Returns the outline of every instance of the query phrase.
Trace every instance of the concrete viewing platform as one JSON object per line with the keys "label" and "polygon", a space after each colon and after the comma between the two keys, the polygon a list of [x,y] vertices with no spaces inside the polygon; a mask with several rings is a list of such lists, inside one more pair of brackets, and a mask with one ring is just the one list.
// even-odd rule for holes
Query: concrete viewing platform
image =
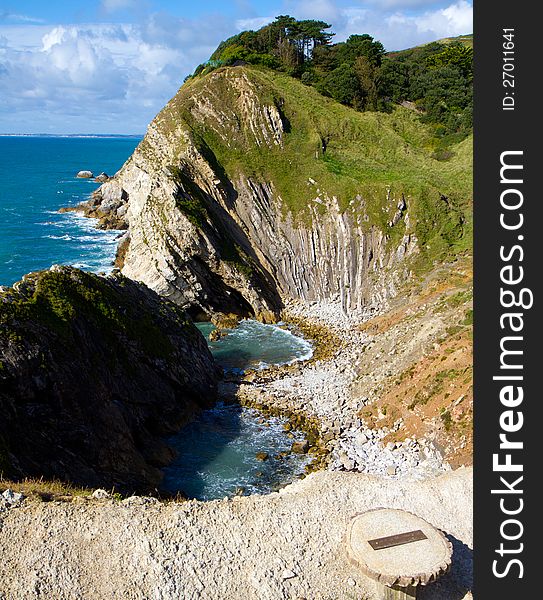
{"label": "concrete viewing platform", "polygon": [[[0,511],[0,597],[10,598],[72,600],[76,598],[124,600],[218,600],[296,600],[381,600],[389,582],[417,583],[421,600],[472,600],[472,469],[460,469],[434,479],[422,481],[391,480],[363,474],[319,471],[275,493],[204,502],[194,501],[162,503],[150,498],[107,499],[81,498],[63,502],[41,502],[26,500],[19,506]],[[350,529],[356,558],[364,540],[420,530],[436,545],[439,554],[426,555],[426,540],[375,551],[376,560],[366,564],[381,575],[381,584],[369,578],[347,553],[346,534]],[[360,511],[378,517],[377,507],[399,507],[407,520],[392,526],[391,518],[373,519],[373,529],[362,520],[351,521]],[[445,532],[455,547],[450,571],[434,583],[450,550],[440,534],[430,523]],[[387,559],[396,553],[396,571],[386,569]]]}

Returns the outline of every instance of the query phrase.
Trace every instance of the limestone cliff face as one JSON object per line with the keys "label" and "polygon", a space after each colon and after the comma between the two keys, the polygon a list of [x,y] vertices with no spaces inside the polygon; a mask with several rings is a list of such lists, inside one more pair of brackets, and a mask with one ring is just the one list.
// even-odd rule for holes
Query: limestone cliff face
{"label": "limestone cliff face", "polygon": [[[295,101],[269,91],[257,74],[246,68],[230,68],[211,73],[204,82],[187,83],[151,124],[144,139],[114,179],[104,184],[95,197],[95,203],[127,219],[129,246],[124,257],[123,273],[196,313],[220,311],[256,315],[263,319],[273,318],[287,301],[340,300],[346,310],[362,309],[394,294],[395,286],[406,275],[405,258],[417,251],[417,238],[409,222],[409,209],[401,193],[382,192],[380,197],[386,225],[372,224],[365,209],[366,197],[354,193],[348,207],[307,174],[300,173],[295,160],[290,162],[294,183],[289,194],[295,198],[298,190],[311,200],[296,214],[289,206],[273,172],[273,161],[287,154],[284,141],[298,135],[289,113],[296,115]],[[315,163],[322,162],[328,138],[316,127],[303,132],[311,141]],[[270,168],[244,160],[244,153],[268,161]],[[233,154],[240,157],[235,165],[229,158]],[[224,159],[218,156],[217,148],[223,149]]]}
{"label": "limestone cliff face", "polygon": [[144,286],[118,275],[103,278],[68,267],[55,267],[49,271],[28,275],[12,289],[4,288],[0,293],[0,473],[12,478],[33,477],[66,480],[79,485],[113,487],[127,492],[152,489],[160,484],[162,467],[172,459],[172,453],[163,438],[174,433],[201,408],[212,404],[216,398],[217,372],[205,340],[179,307],[162,299]]}

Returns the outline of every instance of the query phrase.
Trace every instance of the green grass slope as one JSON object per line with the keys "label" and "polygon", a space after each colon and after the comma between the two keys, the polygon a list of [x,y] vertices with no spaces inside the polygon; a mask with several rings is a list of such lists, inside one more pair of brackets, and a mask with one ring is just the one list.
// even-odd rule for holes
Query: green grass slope
{"label": "green grass slope", "polygon": [[[423,255],[434,260],[471,248],[472,156],[472,136],[453,146],[445,154],[437,153],[432,129],[419,121],[416,111],[398,106],[392,113],[360,112],[336,102],[288,75],[257,66],[220,68],[209,75],[189,79],[156,119],[159,128],[170,133],[181,123],[206,157],[210,157],[219,174],[234,182],[242,175],[261,181],[272,182],[284,203],[283,209],[300,221],[307,222],[310,205],[324,212],[327,205],[313,202],[319,190],[321,197],[337,197],[340,208],[361,215],[367,227],[378,226],[394,242],[406,232],[403,220],[395,227],[388,226],[402,193],[407,203],[412,232],[417,235]],[[280,111],[285,128],[283,146],[256,144],[242,114],[238,114],[239,128],[221,131],[221,126],[206,119],[196,119],[192,111],[197,103],[203,100],[218,111],[235,110],[239,97],[239,89],[231,84],[232,78],[247,76],[257,95],[261,105],[275,105]]]}

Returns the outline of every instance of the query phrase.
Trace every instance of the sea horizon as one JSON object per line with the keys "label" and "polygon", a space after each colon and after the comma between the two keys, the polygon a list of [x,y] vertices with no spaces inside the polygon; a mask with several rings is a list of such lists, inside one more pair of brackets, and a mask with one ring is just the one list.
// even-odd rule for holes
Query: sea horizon
{"label": "sea horizon", "polygon": [[42,137],[63,138],[143,138],[145,134],[144,133],[132,134],[98,133],[74,133],[70,134],[62,133],[0,133],[0,137],[37,137],[44,138]]}

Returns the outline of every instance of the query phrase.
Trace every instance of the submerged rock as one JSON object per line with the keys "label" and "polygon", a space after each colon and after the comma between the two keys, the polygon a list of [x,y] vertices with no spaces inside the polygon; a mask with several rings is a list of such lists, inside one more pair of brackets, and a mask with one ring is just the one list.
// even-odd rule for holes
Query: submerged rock
{"label": "submerged rock", "polygon": [[219,329],[215,329],[209,334],[208,338],[211,342],[215,342],[229,335],[228,334],[228,333]]}
{"label": "submerged rock", "polygon": [[298,442],[294,442],[292,445],[291,451],[294,453],[300,454],[304,454],[308,452],[309,448],[309,442],[306,440],[305,440]]}
{"label": "submerged rock", "polygon": [[67,480],[80,485],[130,491],[147,490],[159,485],[162,475],[160,469],[172,459],[172,453],[162,439],[177,431],[200,408],[211,404],[216,399],[217,371],[204,338],[182,310],[142,285],[116,274],[104,278],[69,267],[54,267],[49,271],[33,273],[0,294],[0,470],[11,478],[34,477]]}

